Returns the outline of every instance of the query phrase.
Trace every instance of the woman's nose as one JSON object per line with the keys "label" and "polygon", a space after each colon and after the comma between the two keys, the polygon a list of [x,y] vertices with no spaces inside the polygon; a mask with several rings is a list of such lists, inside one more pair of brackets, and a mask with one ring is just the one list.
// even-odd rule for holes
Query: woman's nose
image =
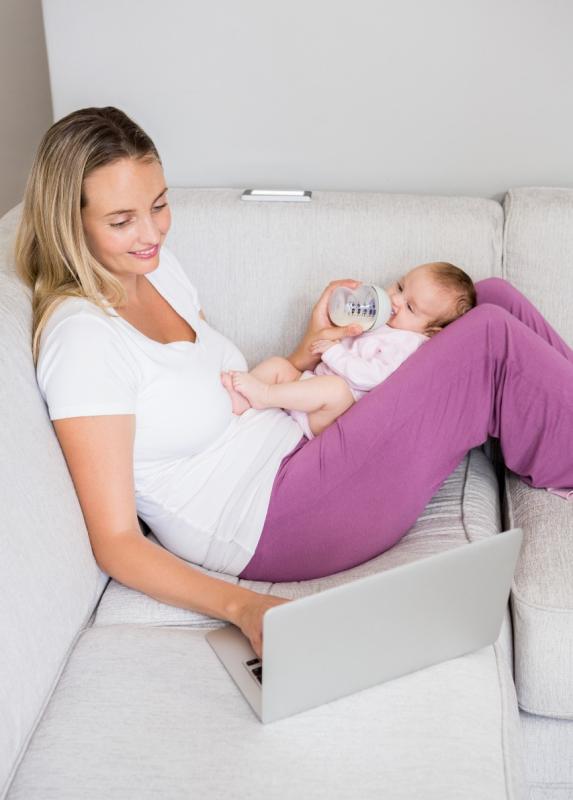
{"label": "woman's nose", "polygon": [[142,244],[152,246],[159,243],[161,239],[161,232],[156,220],[152,217],[146,217],[141,219],[138,232],[138,237]]}

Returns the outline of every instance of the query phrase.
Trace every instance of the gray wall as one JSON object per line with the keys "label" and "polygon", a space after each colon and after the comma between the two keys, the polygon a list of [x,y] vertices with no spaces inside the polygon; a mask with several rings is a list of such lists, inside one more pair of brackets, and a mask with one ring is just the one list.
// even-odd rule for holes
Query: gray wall
{"label": "gray wall", "polygon": [[43,134],[53,121],[41,5],[40,0],[0,0],[0,176],[0,216],[21,200],[33,156]]}
{"label": "gray wall", "polygon": [[[163,158],[167,179],[172,186],[309,188],[480,195],[498,198],[509,187],[528,185],[573,186],[573,47],[573,3],[569,0],[293,0],[160,0],[43,0],[55,119],[87,105],[117,105],[138,121],[154,139]],[[3,201],[17,202],[33,147],[47,125],[48,101],[37,2],[2,0],[0,19],[3,39],[1,88],[8,124],[2,127],[1,159],[6,178]]]}
{"label": "gray wall", "polygon": [[377,190],[496,196],[510,187],[527,184],[573,186],[573,108],[571,98],[573,71],[573,3],[569,0],[265,0],[136,0],[100,0],[93,2],[46,0],[55,110],[57,117],[83,105],[115,104],[137,119],[155,140],[164,159],[168,181],[173,185]]}

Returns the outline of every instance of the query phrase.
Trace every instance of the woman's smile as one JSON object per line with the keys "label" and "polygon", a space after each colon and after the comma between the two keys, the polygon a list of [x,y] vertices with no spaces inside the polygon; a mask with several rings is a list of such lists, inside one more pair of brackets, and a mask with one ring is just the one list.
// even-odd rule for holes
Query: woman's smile
{"label": "woman's smile", "polygon": [[155,257],[157,255],[159,248],[158,244],[153,247],[149,249],[145,250],[133,251],[129,251],[131,256],[132,255],[136,257],[139,258],[147,259]]}

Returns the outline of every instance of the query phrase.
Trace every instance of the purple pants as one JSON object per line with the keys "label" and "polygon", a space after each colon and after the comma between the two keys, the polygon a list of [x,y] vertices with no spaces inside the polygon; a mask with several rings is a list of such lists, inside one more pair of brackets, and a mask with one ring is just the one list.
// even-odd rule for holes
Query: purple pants
{"label": "purple pants", "polygon": [[573,352],[525,297],[503,278],[490,278],[476,283],[478,305],[416,350],[399,368],[311,441],[305,438],[283,459],[275,479],[263,530],[256,552],[239,577],[274,582],[312,579],[344,570],[364,562],[391,548],[407,533],[445,481],[470,450],[485,443],[489,436],[498,438],[506,466],[531,487],[573,488]]}

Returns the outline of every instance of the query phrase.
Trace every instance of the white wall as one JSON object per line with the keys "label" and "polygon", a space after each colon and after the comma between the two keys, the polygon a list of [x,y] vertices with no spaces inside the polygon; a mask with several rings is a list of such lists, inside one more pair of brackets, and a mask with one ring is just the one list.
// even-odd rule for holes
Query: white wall
{"label": "white wall", "polygon": [[45,131],[53,121],[41,5],[40,0],[0,0],[0,216],[20,202],[35,151]]}
{"label": "white wall", "polygon": [[573,105],[570,98],[573,75],[573,3],[569,0],[284,0],[44,0],[55,118],[87,105],[117,105],[138,121],[158,145],[170,185],[376,190],[498,196],[511,186],[534,185],[573,186]]}

